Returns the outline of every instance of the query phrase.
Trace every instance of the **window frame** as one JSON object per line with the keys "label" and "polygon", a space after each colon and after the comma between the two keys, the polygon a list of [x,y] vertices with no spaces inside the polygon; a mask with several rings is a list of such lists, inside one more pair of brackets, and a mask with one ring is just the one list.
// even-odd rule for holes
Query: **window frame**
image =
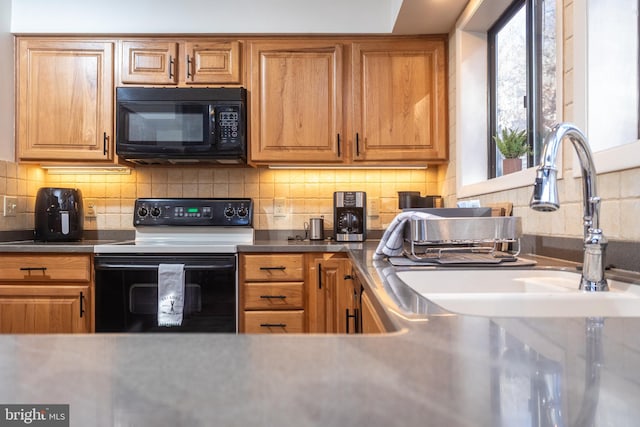
{"label": "window frame", "polygon": [[[530,51],[529,11],[528,8],[529,0],[514,0],[511,4],[488,30],[487,35],[488,93],[488,132],[487,136],[488,144],[488,154],[487,177],[490,179],[497,177],[498,160],[496,154],[497,149],[495,141],[493,137],[497,132],[497,119],[496,115],[497,105],[497,67],[496,48],[498,34],[524,6],[525,9],[527,28],[525,28],[526,36],[526,45],[527,93],[526,100],[531,99],[528,95],[530,88]],[[531,148],[532,142],[529,130],[530,124],[529,116],[527,113],[527,121],[528,143]],[[533,160],[528,158],[527,162],[528,168]],[[527,109],[530,105],[526,105]]]}

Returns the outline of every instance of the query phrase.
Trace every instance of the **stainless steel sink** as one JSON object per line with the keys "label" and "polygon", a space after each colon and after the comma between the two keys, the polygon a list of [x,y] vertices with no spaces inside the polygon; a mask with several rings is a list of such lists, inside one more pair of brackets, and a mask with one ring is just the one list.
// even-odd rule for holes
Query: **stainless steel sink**
{"label": "stainless steel sink", "polygon": [[609,279],[610,292],[586,292],[578,289],[581,275],[575,272],[552,270],[522,269],[505,269],[459,270],[413,270],[395,272],[399,279],[421,295],[450,312],[469,315],[500,317],[640,317],[640,285]]}

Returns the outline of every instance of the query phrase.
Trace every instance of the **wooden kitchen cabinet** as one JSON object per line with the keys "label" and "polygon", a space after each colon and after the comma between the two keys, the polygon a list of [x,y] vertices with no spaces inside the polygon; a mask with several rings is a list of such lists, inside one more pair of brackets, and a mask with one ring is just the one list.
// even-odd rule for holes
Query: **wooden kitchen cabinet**
{"label": "wooden kitchen cabinet", "polygon": [[113,160],[113,57],[114,43],[110,41],[30,37],[17,37],[17,91],[16,124],[17,156],[19,161],[60,161],[65,162]]}
{"label": "wooden kitchen cabinet", "polygon": [[445,162],[448,155],[447,129],[446,38],[434,36],[392,39],[386,38],[283,40],[262,40],[249,42],[251,109],[252,113],[250,161],[256,164],[327,164],[341,165],[364,164],[368,165],[403,164],[420,165]]}
{"label": "wooden kitchen cabinet", "polygon": [[248,88],[251,94],[251,120],[250,161],[256,164],[298,163],[342,163],[345,156],[340,138],[344,136],[342,112],[343,94],[342,87],[343,77],[342,73],[343,55],[342,44],[336,41],[311,39],[305,40],[255,41],[248,44],[250,73]]}
{"label": "wooden kitchen cabinet", "polygon": [[382,321],[377,313],[373,304],[368,295],[368,292],[363,290],[361,294],[361,331],[363,334],[380,333],[387,332]]}
{"label": "wooden kitchen cabinet", "polygon": [[307,331],[305,324],[305,273],[304,254],[244,254],[240,254],[239,295],[239,331],[246,333],[299,333]]}
{"label": "wooden kitchen cabinet", "polygon": [[38,255],[28,254],[5,254],[0,259],[0,333],[84,333],[93,331],[92,308],[93,280],[90,254],[42,254]]}
{"label": "wooden kitchen cabinet", "polygon": [[350,333],[356,331],[354,318],[349,316],[355,316],[355,308],[353,294],[353,285],[350,278],[351,266],[351,261],[342,254],[319,254],[309,265],[310,272],[309,301],[308,313],[309,323],[309,331],[319,333],[346,333],[348,329]]}
{"label": "wooden kitchen cabinet", "polygon": [[354,42],[352,48],[352,76],[351,87],[353,100],[351,114],[355,141],[354,162],[439,162],[447,160],[447,91],[446,42],[444,38],[431,39],[419,39]]}
{"label": "wooden kitchen cabinet", "polygon": [[165,39],[136,39],[121,41],[121,63],[120,80],[121,84],[148,85],[175,85],[182,86],[210,84],[215,85],[242,83],[241,64],[241,45],[239,41],[201,39],[187,40]]}

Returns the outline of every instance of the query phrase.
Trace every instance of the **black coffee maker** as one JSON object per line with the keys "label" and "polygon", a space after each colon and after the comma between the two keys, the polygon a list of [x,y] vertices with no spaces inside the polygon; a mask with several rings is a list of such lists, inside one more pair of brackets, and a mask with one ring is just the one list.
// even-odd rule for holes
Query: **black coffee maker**
{"label": "black coffee maker", "polygon": [[46,187],[39,189],[36,196],[34,238],[38,241],[74,241],[82,239],[84,222],[82,195],[80,189]]}
{"label": "black coffee maker", "polygon": [[349,191],[347,192],[339,191],[334,193],[334,233],[336,241],[349,242],[363,242],[366,238],[366,193],[361,191]]}

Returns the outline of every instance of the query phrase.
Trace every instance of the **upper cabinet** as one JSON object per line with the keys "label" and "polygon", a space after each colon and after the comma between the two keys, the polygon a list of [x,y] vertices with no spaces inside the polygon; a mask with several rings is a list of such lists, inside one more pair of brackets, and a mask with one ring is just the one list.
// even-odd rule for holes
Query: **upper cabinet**
{"label": "upper cabinet", "polygon": [[345,158],[340,139],[344,132],[342,120],[342,108],[343,52],[342,45],[333,41],[295,40],[277,41],[256,41],[249,44],[251,74],[249,80],[249,90],[251,94],[251,144],[250,149],[251,161],[258,164],[315,162],[328,163],[342,162]]}
{"label": "upper cabinet", "polygon": [[276,41],[258,40],[249,43],[249,61],[251,73],[248,84],[251,95],[251,161],[256,164],[406,164],[437,163],[447,161],[446,37],[381,38],[364,37],[357,39],[287,39]]}
{"label": "upper cabinet", "polygon": [[149,85],[179,85],[177,86],[240,84],[242,80],[239,41],[217,40],[210,39],[181,41],[165,39],[135,39],[121,41],[121,63],[120,80],[122,84]]}
{"label": "upper cabinet", "polygon": [[353,160],[357,162],[409,161],[435,162],[447,160],[447,116],[446,51],[444,39],[421,39],[373,42],[355,42],[352,47],[352,70],[351,75],[352,105],[351,116],[355,135]]}
{"label": "upper cabinet", "polygon": [[114,43],[109,41],[71,40],[48,38],[26,38],[17,38],[17,103],[16,126],[17,156],[20,161],[104,161],[113,159],[113,57]]}

